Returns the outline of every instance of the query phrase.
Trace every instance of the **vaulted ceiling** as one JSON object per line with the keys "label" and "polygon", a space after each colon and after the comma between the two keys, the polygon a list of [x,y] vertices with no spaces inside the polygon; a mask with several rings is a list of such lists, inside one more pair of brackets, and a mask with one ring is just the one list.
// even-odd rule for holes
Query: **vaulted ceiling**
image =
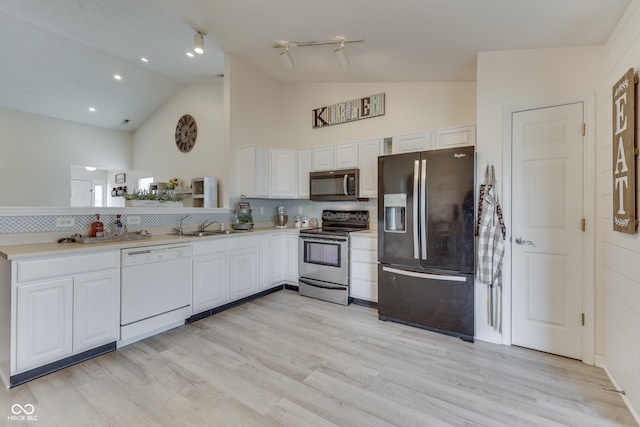
{"label": "vaulted ceiling", "polygon": [[[375,82],[476,81],[476,54],[481,51],[603,45],[631,0],[326,0],[319,2],[291,0],[3,0],[0,12],[0,107],[8,108],[111,129],[133,130],[186,83],[204,83],[219,80],[224,68],[224,53],[235,54],[280,82],[339,82],[358,81]],[[283,41],[301,42],[335,40],[337,36],[366,41],[345,46],[352,65],[344,69],[339,67],[333,54],[336,45],[291,48],[294,69],[285,69],[273,44]],[[205,54],[188,57],[185,52],[193,50],[195,29],[205,29]],[[113,80],[116,73],[123,77],[120,81]],[[87,110],[90,106],[97,108],[93,114]]]}

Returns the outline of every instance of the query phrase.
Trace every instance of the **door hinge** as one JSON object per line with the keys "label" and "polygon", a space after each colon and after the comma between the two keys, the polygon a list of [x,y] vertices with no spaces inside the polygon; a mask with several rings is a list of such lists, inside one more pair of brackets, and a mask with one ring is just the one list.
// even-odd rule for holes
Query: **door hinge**
{"label": "door hinge", "polygon": [[581,220],[581,229],[584,233],[586,230],[586,220],[587,219],[583,218]]}
{"label": "door hinge", "polygon": [[585,315],[583,312],[581,318],[582,326],[586,325],[585,324]]}
{"label": "door hinge", "polygon": [[582,136],[586,136],[586,123],[583,123],[582,126]]}

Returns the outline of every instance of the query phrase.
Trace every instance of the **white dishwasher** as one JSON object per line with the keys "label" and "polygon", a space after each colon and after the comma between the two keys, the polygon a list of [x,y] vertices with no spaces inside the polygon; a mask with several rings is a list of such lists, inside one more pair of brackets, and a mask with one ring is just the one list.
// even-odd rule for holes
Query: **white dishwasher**
{"label": "white dishwasher", "polygon": [[191,315],[192,283],[191,248],[189,244],[180,244],[139,247],[121,250],[121,295],[120,340],[117,347],[120,347],[183,324],[185,319]]}

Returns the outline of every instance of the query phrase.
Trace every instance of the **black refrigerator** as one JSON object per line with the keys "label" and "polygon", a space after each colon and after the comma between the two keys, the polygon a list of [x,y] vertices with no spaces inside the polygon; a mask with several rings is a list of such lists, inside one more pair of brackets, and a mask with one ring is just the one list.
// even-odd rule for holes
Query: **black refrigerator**
{"label": "black refrigerator", "polygon": [[474,236],[475,222],[474,218],[475,158],[474,146],[383,156],[378,159],[378,310],[380,319],[398,322],[458,337],[473,343],[474,335],[474,271],[475,263]]}

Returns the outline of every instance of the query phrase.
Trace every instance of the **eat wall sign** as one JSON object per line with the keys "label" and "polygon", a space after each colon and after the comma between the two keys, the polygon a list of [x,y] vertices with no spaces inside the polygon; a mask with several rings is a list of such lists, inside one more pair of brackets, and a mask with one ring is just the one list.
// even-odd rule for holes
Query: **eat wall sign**
{"label": "eat wall sign", "polygon": [[318,128],[360,120],[385,115],[385,93],[380,93],[375,95],[342,102],[312,110],[312,128]]}
{"label": "eat wall sign", "polygon": [[629,234],[635,234],[637,224],[636,209],[636,159],[637,151],[635,147],[635,79],[634,68],[628,70],[625,74],[613,87],[613,165],[613,230]]}

